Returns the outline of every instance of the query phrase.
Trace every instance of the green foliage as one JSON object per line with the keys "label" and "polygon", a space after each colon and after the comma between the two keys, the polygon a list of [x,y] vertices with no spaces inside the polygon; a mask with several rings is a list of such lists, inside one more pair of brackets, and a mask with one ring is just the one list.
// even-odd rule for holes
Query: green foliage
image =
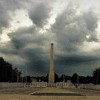
{"label": "green foliage", "polygon": [[4,60],[1,56],[0,59],[0,82],[13,82],[20,81],[21,76],[21,72],[19,72],[17,68],[13,69],[11,64],[5,61]]}
{"label": "green foliage", "polygon": [[93,76],[94,84],[100,84],[100,68],[98,68],[93,71]]}

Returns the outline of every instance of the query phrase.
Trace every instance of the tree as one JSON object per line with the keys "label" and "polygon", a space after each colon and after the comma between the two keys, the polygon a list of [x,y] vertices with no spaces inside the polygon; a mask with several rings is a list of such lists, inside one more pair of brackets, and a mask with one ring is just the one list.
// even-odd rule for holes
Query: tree
{"label": "tree", "polygon": [[5,61],[4,60],[1,56],[0,59],[0,82],[6,82],[11,80],[11,79],[12,73],[11,75],[12,71],[12,65],[9,63]]}
{"label": "tree", "polygon": [[73,82],[71,83],[75,83],[73,84],[79,83],[79,77],[77,73],[74,73],[71,80]]}
{"label": "tree", "polygon": [[65,79],[66,77],[63,73],[60,78],[61,83],[62,82],[65,82]]}
{"label": "tree", "polygon": [[23,82],[30,83],[32,82],[32,78],[30,76],[26,76],[24,77],[23,78]]}
{"label": "tree", "polygon": [[100,67],[96,69],[93,71],[93,78],[94,84],[100,84]]}
{"label": "tree", "polygon": [[59,82],[59,78],[57,74],[55,72],[54,74],[54,79],[55,83],[58,82]]}
{"label": "tree", "polygon": [[91,76],[80,76],[79,78],[79,82],[82,84],[86,84],[93,83],[93,77]]}
{"label": "tree", "polygon": [[0,82],[17,82],[18,77],[20,82],[21,75],[21,71],[20,73],[17,68],[13,69],[11,64],[7,62],[1,57],[0,58]]}

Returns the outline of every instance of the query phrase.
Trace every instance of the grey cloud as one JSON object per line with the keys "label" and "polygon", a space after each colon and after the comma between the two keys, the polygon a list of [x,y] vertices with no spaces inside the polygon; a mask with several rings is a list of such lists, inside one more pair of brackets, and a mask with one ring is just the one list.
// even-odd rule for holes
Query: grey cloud
{"label": "grey cloud", "polygon": [[[67,65],[71,65],[75,64],[84,63],[91,62],[100,61],[100,57],[99,57],[95,55],[96,56],[88,55],[74,55],[70,56],[66,56],[68,57],[64,56],[58,56],[56,61],[58,61],[56,62],[60,64],[63,63],[61,64]],[[59,63],[59,62],[60,62],[60,63]]]}
{"label": "grey cloud", "polygon": [[94,33],[91,33],[90,37],[86,40],[89,42],[95,42],[93,41],[97,42],[100,42],[99,37],[98,39],[96,33],[92,32]]}
{"label": "grey cloud", "polygon": [[45,4],[43,3],[38,4],[36,7],[35,7],[30,10],[29,15],[34,24],[35,24],[39,27],[42,27],[46,24],[49,17],[50,11],[49,7]]}
{"label": "grey cloud", "polygon": [[55,68],[56,72],[61,73],[72,74],[76,72],[77,73],[81,75],[92,75],[92,73],[94,70],[94,69],[99,67],[100,63],[100,57],[95,56],[83,55],[75,55],[71,56],[59,56],[57,60],[55,62]]}
{"label": "grey cloud", "polygon": [[[26,64],[30,70],[29,69],[30,73],[38,71],[43,72],[47,72],[48,70],[49,56],[47,48],[49,48],[49,46],[47,47],[48,44],[51,45],[47,42],[49,41],[49,37],[47,33],[47,35],[40,34],[38,29],[36,27],[32,26],[31,27],[25,28],[21,28],[16,31],[17,32],[11,33],[9,35],[11,39],[11,40],[10,44],[12,45],[13,50],[9,51],[9,53],[13,54],[12,53],[14,53],[11,51],[15,50],[13,51],[17,51],[12,55],[18,55],[22,58],[24,58],[26,62],[23,63],[24,69]],[[7,52],[6,53],[7,55]]]}
{"label": "grey cloud", "polygon": [[[97,42],[99,41],[96,35],[97,35],[95,30],[97,27],[98,17],[93,11],[89,11],[83,12],[79,15],[76,14],[77,10],[78,9],[73,9],[73,7],[68,8],[70,9],[66,9],[60,14],[59,14],[55,20],[55,22],[51,27],[51,29],[47,30],[47,34],[40,34],[39,32],[40,30],[38,29],[43,28],[43,27],[47,22],[47,21],[50,16],[49,16],[51,8],[48,8],[46,4],[42,3],[40,4],[39,2],[39,4],[31,9],[31,11],[29,8],[29,16],[35,25],[35,26],[21,28],[12,33],[9,33],[9,36],[11,40],[7,45],[6,47],[0,47],[0,53],[4,54],[6,58],[7,57],[10,55],[17,56],[22,59],[24,59],[24,61],[19,61],[18,65],[21,67],[24,67],[25,70],[26,66],[27,66],[30,73],[35,72],[43,72],[47,73],[49,69],[49,64],[50,42],[53,41],[55,42],[56,47],[54,47],[55,49],[54,53],[55,59],[55,70],[59,72],[61,71],[65,73],[69,71],[72,72],[70,71],[74,72],[73,69],[74,68],[75,68],[80,71],[82,71],[82,69],[80,67],[80,63],[85,63],[99,61],[100,59],[100,58],[95,55],[96,56],[92,56],[87,53],[88,54],[84,54],[80,53],[79,52],[78,46],[83,45],[83,42],[86,41],[90,42],[94,41]],[[12,6],[7,8],[8,9],[5,14],[4,21],[3,23],[2,21],[1,27],[4,27],[9,25],[9,23],[8,18],[10,21],[10,16],[6,16],[8,15],[8,10],[11,11],[15,10],[16,9],[20,9],[22,4],[23,4],[22,0],[17,2],[17,0],[8,0],[6,3],[9,1],[8,5],[11,5],[12,3]],[[10,58],[7,60],[16,65],[15,61],[16,59]],[[91,37],[88,39],[87,40],[86,35],[90,35]],[[13,7],[15,1],[16,5],[14,6]],[[64,55],[61,54],[65,52],[65,55],[63,54]],[[4,16],[4,14],[3,15],[0,15],[0,16]],[[21,59],[17,59],[17,61]],[[4,12],[4,10],[3,9],[3,14]],[[56,52],[59,51],[60,53]],[[26,0],[24,1],[28,2]],[[77,66],[74,65],[77,64]],[[2,1],[3,2],[6,0]],[[12,2],[11,4],[9,3]],[[64,68],[63,66],[64,64]]]}
{"label": "grey cloud", "polygon": [[83,18],[89,31],[95,31],[95,30],[98,26],[98,22],[99,18],[96,14],[95,12],[94,14],[94,12],[90,10],[91,11],[86,12],[83,14]]}
{"label": "grey cloud", "polygon": [[[32,42],[32,39],[33,41],[36,35],[34,34],[36,31],[37,30],[33,27],[28,27],[30,28],[21,28],[16,31],[17,32],[11,33],[8,35],[11,37],[11,41],[13,45],[16,49],[20,49],[24,47],[24,46],[30,42]],[[35,35],[35,36],[34,37],[34,35]]]}
{"label": "grey cloud", "polygon": [[58,47],[63,49],[67,51],[68,52],[78,52],[78,47],[83,44],[84,41],[90,41],[86,38],[86,34],[87,35],[89,34],[91,37],[91,41],[93,41],[97,42],[98,40],[97,35],[96,37],[97,33],[95,31],[96,27],[97,29],[98,16],[96,14],[95,15],[93,11],[89,12],[91,11],[88,11],[79,15],[76,14],[77,10],[78,9],[73,9],[73,7],[69,9],[65,9],[56,19],[56,21],[52,26],[52,30],[56,35],[58,46]]}
{"label": "grey cloud", "polygon": [[41,46],[47,44],[45,43],[49,43],[46,41],[49,41],[49,37],[47,36],[50,34],[46,34],[44,35],[39,33],[39,29],[35,28],[37,27],[32,26],[30,27],[24,28],[26,27],[18,29],[16,32],[12,33],[9,34],[10,38],[11,38],[11,42],[16,49],[20,49],[24,48],[28,45],[34,45],[34,44],[38,46]]}
{"label": "grey cloud", "polygon": [[9,46],[3,47],[1,45],[0,49],[0,53],[7,54],[5,55],[13,54],[17,54],[17,51],[12,48],[12,45],[11,47],[9,43]]}
{"label": "grey cloud", "polygon": [[[55,64],[56,68],[55,66],[56,71],[60,72],[60,71],[64,72],[64,70],[70,70],[75,67],[77,70],[78,72],[78,66],[81,66],[84,64],[82,63],[85,63],[84,66],[82,68],[85,66],[87,66],[88,69],[91,65],[91,64],[87,65],[86,63],[93,62],[91,63],[93,64],[94,62],[99,61],[100,61],[100,59],[97,55],[93,56],[89,54],[91,53],[85,53],[87,54],[81,53],[80,54],[79,49],[78,47],[82,45],[84,41],[93,42],[99,42],[99,39],[97,37],[96,28],[98,27],[97,24],[99,20],[98,17],[99,16],[92,11],[88,10],[85,12],[80,12],[82,13],[78,15],[76,14],[77,10],[78,9],[73,9],[73,7],[69,9],[65,9],[60,15],[58,15],[55,22],[52,26],[52,31],[55,35],[56,33],[57,45],[57,49],[60,50],[60,53],[56,54]],[[85,37],[88,35],[90,35],[90,38],[88,39]],[[79,71],[81,71],[81,67],[79,69]],[[63,69],[62,68],[61,70],[62,66],[64,66]],[[65,55],[62,53],[65,52]],[[95,65],[94,66],[95,68]]]}
{"label": "grey cloud", "polygon": [[0,4],[0,29],[4,28],[2,27],[6,27],[10,24],[9,23],[10,18],[8,12],[3,9],[2,10],[2,6],[5,6]]}
{"label": "grey cloud", "polygon": [[25,64],[28,66],[30,73],[39,72],[47,73],[48,71],[48,69],[49,65],[48,67],[49,63],[49,58],[46,54],[48,53],[46,52],[45,52],[41,49],[43,48],[34,48],[36,49],[32,48],[30,49],[24,49],[20,56],[26,59],[27,62]]}
{"label": "grey cloud", "polygon": [[[32,70],[34,72],[40,72],[38,71],[43,72],[45,72],[45,74],[48,70],[49,65],[48,67],[49,64],[48,63],[49,59],[48,58],[45,54],[47,53],[45,51],[44,53],[41,49],[37,48],[34,48],[36,49],[27,49],[23,51],[23,55],[25,58],[25,55],[27,60],[27,64],[30,68],[30,70]],[[46,59],[46,60],[45,61],[45,59]]]}
{"label": "grey cloud", "polygon": [[1,30],[6,27],[9,27],[9,23],[11,19],[12,21],[10,14],[8,13],[13,12],[17,9],[24,9],[26,6],[26,2],[27,4],[31,2],[31,0],[27,1],[28,0],[0,0],[0,28]]}

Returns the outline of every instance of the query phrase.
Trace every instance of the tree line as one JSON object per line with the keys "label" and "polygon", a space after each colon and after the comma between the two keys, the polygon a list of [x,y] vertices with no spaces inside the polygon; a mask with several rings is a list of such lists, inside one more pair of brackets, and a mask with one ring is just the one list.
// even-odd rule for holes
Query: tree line
{"label": "tree line", "polygon": [[[22,77],[21,74],[22,74],[21,71],[20,72],[17,68],[13,68],[11,64],[7,62],[1,57],[0,58],[0,82],[27,82],[25,81],[30,82],[32,82],[32,76],[26,76]],[[91,76],[81,76],[76,73],[75,73],[71,76],[70,76],[63,74],[60,76],[59,75],[55,73],[55,83],[58,82],[67,82],[67,80],[72,80],[70,81],[74,84],[79,84],[77,83],[82,84],[87,84],[91,83],[96,84],[100,84],[100,68],[98,68],[93,71],[93,75]],[[36,77],[35,77],[37,82],[48,82],[48,74],[46,76]]]}
{"label": "tree line", "polygon": [[[96,69],[94,72],[93,70],[93,75],[91,76],[81,76],[76,73],[75,73],[71,76],[70,76],[63,74],[60,76],[59,75],[55,73],[55,83],[58,82],[67,82],[69,80],[74,84],[91,84],[89,83],[96,84],[100,84],[100,68]],[[48,73],[46,76],[42,76],[38,77],[40,76],[36,77],[36,81],[39,82],[48,82]],[[99,69],[99,73],[98,71]],[[98,72],[98,73],[97,74],[97,72]]]}
{"label": "tree line", "polygon": [[[89,83],[96,84],[100,84],[100,68],[98,68],[93,71],[93,75],[91,76],[81,76],[76,73],[75,73],[71,76],[70,76],[63,74],[59,76],[59,75],[55,73],[54,78],[55,76],[55,83],[58,82],[67,82],[69,80],[74,84],[91,84]],[[46,76],[42,76],[38,77],[40,76],[36,77],[35,77],[37,82],[48,82],[48,73]]]}

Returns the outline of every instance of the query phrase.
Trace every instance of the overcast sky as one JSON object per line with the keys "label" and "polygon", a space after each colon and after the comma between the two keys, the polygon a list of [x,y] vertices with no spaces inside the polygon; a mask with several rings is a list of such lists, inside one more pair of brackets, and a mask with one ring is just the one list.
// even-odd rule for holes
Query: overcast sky
{"label": "overcast sky", "polygon": [[92,75],[93,70],[96,68],[100,67],[100,0],[0,0],[0,56],[2,57],[13,65],[13,67],[17,67],[19,70],[23,70],[24,74],[27,66],[28,74],[35,75],[43,75],[47,73],[48,73],[49,69],[50,49],[50,43],[53,42],[54,44],[54,56],[55,72],[59,74],[65,73],[63,74],[71,75],[76,72],[81,75]]}

